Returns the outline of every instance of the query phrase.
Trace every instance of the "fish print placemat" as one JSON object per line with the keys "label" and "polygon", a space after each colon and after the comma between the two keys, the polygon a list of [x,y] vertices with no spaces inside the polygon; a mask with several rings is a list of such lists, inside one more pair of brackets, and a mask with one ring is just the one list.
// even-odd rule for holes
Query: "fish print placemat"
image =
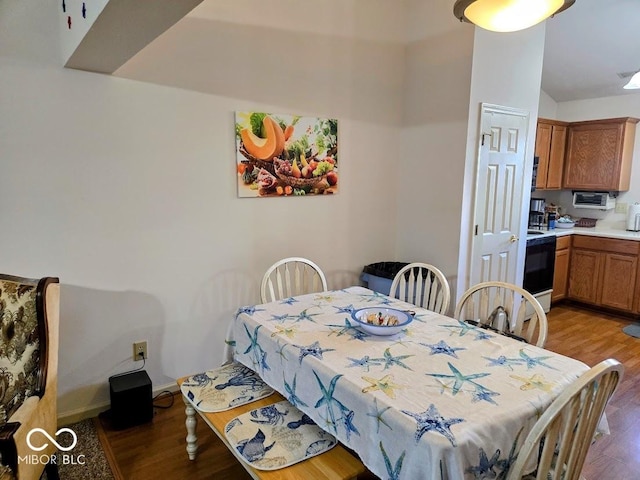
{"label": "fish print placemat", "polygon": [[221,366],[221,367],[191,376],[182,383],[181,392],[193,405],[197,409],[204,412],[220,412],[261,399],[272,394],[274,390],[264,383],[256,373],[239,363],[233,362]]}
{"label": "fish print placemat", "polygon": [[286,400],[250,411],[235,418],[226,425],[225,432],[227,439],[232,447],[237,450],[247,463],[259,470],[274,470],[286,467],[329,450],[337,444],[335,437],[321,429],[305,414]]}

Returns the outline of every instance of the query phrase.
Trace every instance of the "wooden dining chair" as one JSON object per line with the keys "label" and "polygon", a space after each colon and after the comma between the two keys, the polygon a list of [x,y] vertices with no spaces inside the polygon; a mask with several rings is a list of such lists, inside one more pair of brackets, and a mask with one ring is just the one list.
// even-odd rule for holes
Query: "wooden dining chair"
{"label": "wooden dining chair", "polygon": [[[623,375],[623,366],[616,359],[608,359],[598,364],[582,375],[556,398],[542,415],[529,433],[508,473],[507,480],[533,479],[538,480],[579,480],[587,453],[594,438],[594,434],[607,404],[617,387]],[[531,465],[537,458],[537,468],[531,474]]]}
{"label": "wooden dining chair", "polygon": [[462,295],[455,308],[454,318],[498,330],[503,333],[521,338],[531,344],[541,347],[545,346],[548,329],[548,322],[544,310],[538,301],[532,294],[520,287],[504,282],[491,281],[480,283],[471,287]]}
{"label": "wooden dining chair", "polygon": [[326,278],[320,267],[310,260],[300,257],[290,257],[278,261],[271,266],[269,268],[264,275],[261,284],[261,301],[265,303],[303,294],[326,291],[328,290],[327,285]]}
{"label": "wooden dining chair", "polygon": [[416,262],[407,265],[397,272],[392,282],[390,289],[390,296],[441,314],[445,314],[449,307],[450,299],[450,288],[446,278],[442,272],[434,266],[429,264]]}

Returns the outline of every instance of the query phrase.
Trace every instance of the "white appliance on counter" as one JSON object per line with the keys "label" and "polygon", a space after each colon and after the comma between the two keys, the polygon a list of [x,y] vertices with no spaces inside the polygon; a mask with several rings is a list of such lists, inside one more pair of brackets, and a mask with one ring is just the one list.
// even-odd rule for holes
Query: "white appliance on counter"
{"label": "white appliance on counter", "polygon": [[610,210],[615,208],[616,202],[614,196],[607,192],[591,192],[577,191],[573,193],[573,208],[584,208],[602,210]]}
{"label": "white appliance on counter", "polygon": [[640,231],[640,203],[636,202],[628,207],[627,215],[627,219],[626,230],[630,231],[634,231],[636,232]]}

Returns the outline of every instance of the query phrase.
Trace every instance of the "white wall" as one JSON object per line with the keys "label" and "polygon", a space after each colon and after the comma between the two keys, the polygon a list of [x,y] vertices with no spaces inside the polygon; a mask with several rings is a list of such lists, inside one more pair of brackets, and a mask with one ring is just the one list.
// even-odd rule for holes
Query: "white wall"
{"label": "white wall", "polygon": [[550,96],[542,90],[540,92],[540,96],[538,112],[538,117],[550,119],[557,119],[558,103]]}
{"label": "white wall", "polygon": [[432,263],[442,270],[454,288],[458,265],[461,205],[465,159],[465,142],[468,118],[474,27],[457,21],[451,11],[451,5],[438,2],[425,11],[423,2],[410,2],[412,7],[407,35],[412,39],[407,45],[405,82],[404,115],[401,149],[398,153],[398,207],[397,260],[409,262],[418,261]]}
{"label": "white wall", "polygon": [[[525,158],[523,168],[525,189],[522,193],[520,242],[518,247],[517,264],[524,265],[526,226],[528,216],[530,190],[525,187],[531,184],[533,158],[544,49],[545,22],[525,30],[506,34],[490,32],[476,27],[475,36],[468,127],[466,146],[466,157],[461,224],[458,288],[459,294],[469,287],[469,261],[471,257],[473,227],[475,223],[473,218],[480,125],[480,108],[482,103],[487,103],[517,108],[529,112],[529,125]],[[514,283],[522,285],[523,271],[518,270]]]}
{"label": "white wall", "polygon": [[[575,121],[622,117],[631,117],[640,118],[640,92],[618,96],[598,98],[579,101],[565,102],[558,103],[557,112],[557,119],[565,121]],[[564,212],[577,217],[587,217],[599,219],[598,225],[604,227],[625,228],[626,215],[622,213],[616,213],[612,210],[604,212],[593,210],[572,209],[571,205],[572,201],[571,191],[551,192],[539,192],[549,202],[553,202],[562,207]],[[637,129],[633,153],[633,159],[629,191],[621,193],[616,201],[629,204],[640,202],[640,128]]]}
{"label": "white wall", "polygon": [[[429,3],[412,0],[408,2],[407,34],[409,39],[405,80],[403,147],[403,166],[398,187],[398,231],[397,258],[406,261],[426,261],[434,264],[443,270],[453,288],[453,299],[467,287],[474,194],[480,103],[492,103],[528,110],[534,120],[537,116],[545,32],[544,24],[524,31],[510,34],[496,34],[465,24],[457,23],[451,14],[451,2],[440,1]],[[535,121],[529,125],[524,184],[530,184]],[[529,193],[524,191],[523,215],[527,213]],[[525,245],[523,241],[519,258],[523,262]]]}
{"label": "white wall", "polygon": [[[252,95],[243,98],[225,93],[236,90],[237,75],[225,78],[217,95],[65,69],[58,62],[60,47],[55,38],[25,48],[24,28],[46,30],[58,15],[56,6],[34,0],[0,4],[0,70],[3,86],[0,98],[0,139],[3,173],[0,177],[0,217],[5,225],[0,241],[4,272],[29,276],[59,275],[62,284],[60,361],[59,370],[59,410],[64,416],[108,401],[107,376],[139,366],[130,360],[132,341],[149,340],[148,370],[155,387],[172,383],[175,378],[214,366],[221,362],[224,336],[238,306],[258,302],[258,284],[264,271],[276,258],[301,254],[319,263],[327,274],[330,289],[355,284],[364,264],[394,257],[396,161],[401,141],[398,112],[401,108],[402,52],[392,56],[395,46],[383,43],[379,52],[348,37],[328,38],[305,47],[309,59],[323,58],[327,42],[342,47],[340,71],[331,82],[294,67],[300,59],[261,64],[260,74],[280,80],[278,92],[252,87]],[[340,156],[340,192],[335,197],[238,199],[236,195],[233,111],[250,109],[311,114],[319,112],[318,98],[322,98],[321,114],[335,113],[339,120]],[[359,82],[363,61],[376,82]],[[364,19],[368,14],[365,8],[353,16]],[[282,75],[283,65],[297,76]],[[244,72],[255,77],[256,68]]]}

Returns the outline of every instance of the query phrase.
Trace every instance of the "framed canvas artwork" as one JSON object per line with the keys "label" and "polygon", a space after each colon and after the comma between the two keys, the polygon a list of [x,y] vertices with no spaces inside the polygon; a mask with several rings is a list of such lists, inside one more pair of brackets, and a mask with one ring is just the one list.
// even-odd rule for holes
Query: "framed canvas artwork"
{"label": "framed canvas artwork", "polygon": [[324,195],[338,193],[338,125],[336,119],[309,117],[261,112],[236,112],[235,117],[237,180],[239,197],[266,197]]}

